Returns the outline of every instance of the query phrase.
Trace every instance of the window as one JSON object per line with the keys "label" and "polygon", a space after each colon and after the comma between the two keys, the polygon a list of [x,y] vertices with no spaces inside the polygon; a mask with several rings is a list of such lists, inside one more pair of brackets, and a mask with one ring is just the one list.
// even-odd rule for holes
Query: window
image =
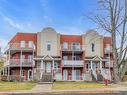
{"label": "window", "polygon": [[69,43],[65,42],[63,44],[63,49],[68,49],[68,44]]}
{"label": "window", "polygon": [[33,41],[29,41],[28,43],[28,47],[31,48],[33,48]]}
{"label": "window", "polygon": [[25,41],[20,41],[20,47],[24,48],[25,46]]}
{"label": "window", "polygon": [[20,62],[25,62],[25,55],[21,55],[23,56],[20,56]]}
{"label": "window", "polygon": [[58,70],[58,63],[55,62],[54,65],[54,69],[56,73]]}
{"label": "window", "polygon": [[25,76],[25,71],[23,69],[21,72],[21,76]]}
{"label": "window", "polygon": [[91,44],[92,52],[96,51],[95,50],[95,44],[93,43]]}
{"label": "window", "polygon": [[51,49],[51,43],[49,41],[47,44],[47,50],[50,51]]}
{"label": "window", "polygon": [[78,42],[73,42],[72,45],[72,49],[75,50],[80,50],[80,43]]}
{"label": "window", "polygon": [[33,56],[32,55],[28,55],[28,62],[32,62],[33,60]]}

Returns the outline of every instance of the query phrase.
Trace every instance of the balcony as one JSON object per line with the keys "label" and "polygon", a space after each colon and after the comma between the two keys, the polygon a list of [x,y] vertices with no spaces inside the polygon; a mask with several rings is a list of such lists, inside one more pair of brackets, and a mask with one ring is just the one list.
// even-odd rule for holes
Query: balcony
{"label": "balcony", "polygon": [[23,44],[21,43],[9,43],[5,49],[6,52],[8,49],[11,50],[16,50],[14,51],[19,50],[35,50],[35,46],[32,42],[32,44],[28,43]]}
{"label": "balcony", "polygon": [[10,59],[9,61],[5,62],[4,66],[17,67],[21,67],[19,66],[26,67],[33,67],[34,65],[34,64],[33,60],[27,59],[21,59],[23,60],[19,59]]}
{"label": "balcony", "polygon": [[84,51],[84,46],[82,45],[66,45],[62,44],[61,46],[61,50],[64,51]]}
{"label": "balcony", "polygon": [[75,61],[71,60],[63,60],[62,63],[63,63],[63,67],[83,67],[84,65],[84,61],[82,60],[73,60]]}
{"label": "balcony", "polygon": [[110,67],[108,66],[113,67],[113,61],[109,61],[111,62],[107,61],[105,64],[105,67]]}

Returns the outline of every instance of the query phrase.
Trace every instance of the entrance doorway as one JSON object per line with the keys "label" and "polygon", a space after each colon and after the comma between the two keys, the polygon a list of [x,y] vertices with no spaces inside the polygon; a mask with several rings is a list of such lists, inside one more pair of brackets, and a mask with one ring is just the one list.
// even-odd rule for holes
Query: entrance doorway
{"label": "entrance doorway", "polygon": [[28,70],[28,79],[30,82],[33,78],[33,75],[32,70]]}

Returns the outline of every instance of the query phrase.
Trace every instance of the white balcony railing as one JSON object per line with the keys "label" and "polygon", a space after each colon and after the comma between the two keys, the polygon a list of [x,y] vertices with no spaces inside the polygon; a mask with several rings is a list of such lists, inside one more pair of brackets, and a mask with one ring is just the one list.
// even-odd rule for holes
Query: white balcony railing
{"label": "white balcony railing", "polygon": [[107,61],[105,64],[105,67],[110,67],[108,66],[113,67],[113,61],[109,61],[111,62]]}
{"label": "white balcony railing", "polygon": [[17,66],[21,67],[19,66],[29,67],[33,67],[34,65],[34,61],[31,59],[12,59],[8,60],[7,62],[5,62],[4,66],[8,66],[7,65],[14,67],[12,66]]}
{"label": "white balcony railing", "polygon": [[61,50],[66,51],[84,51],[84,45],[66,45],[66,47],[63,43],[61,46]]}
{"label": "white balcony railing", "polygon": [[5,49],[5,51],[9,49],[15,50],[20,49],[34,49],[35,51],[35,46],[32,42],[32,44],[26,43],[23,45],[20,43],[9,43]]}
{"label": "white balcony railing", "polygon": [[63,66],[66,67],[83,67],[84,63],[84,61],[82,60],[73,60],[75,61],[71,60],[63,60],[62,63],[63,61]]}

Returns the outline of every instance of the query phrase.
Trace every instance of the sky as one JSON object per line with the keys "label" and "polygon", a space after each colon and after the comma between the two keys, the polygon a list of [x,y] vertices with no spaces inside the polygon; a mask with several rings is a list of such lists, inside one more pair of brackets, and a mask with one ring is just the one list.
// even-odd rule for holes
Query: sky
{"label": "sky", "polygon": [[53,27],[58,33],[65,34],[81,34],[89,30],[89,29],[93,29],[96,28],[96,25],[91,21],[87,19],[84,15],[84,14],[88,14],[87,15],[93,11],[94,10],[95,11],[96,10],[98,6],[97,4],[97,0],[0,0],[0,46],[2,46],[2,49],[6,46],[7,42],[18,32],[30,32],[34,33],[42,31],[43,28],[46,27]]}

